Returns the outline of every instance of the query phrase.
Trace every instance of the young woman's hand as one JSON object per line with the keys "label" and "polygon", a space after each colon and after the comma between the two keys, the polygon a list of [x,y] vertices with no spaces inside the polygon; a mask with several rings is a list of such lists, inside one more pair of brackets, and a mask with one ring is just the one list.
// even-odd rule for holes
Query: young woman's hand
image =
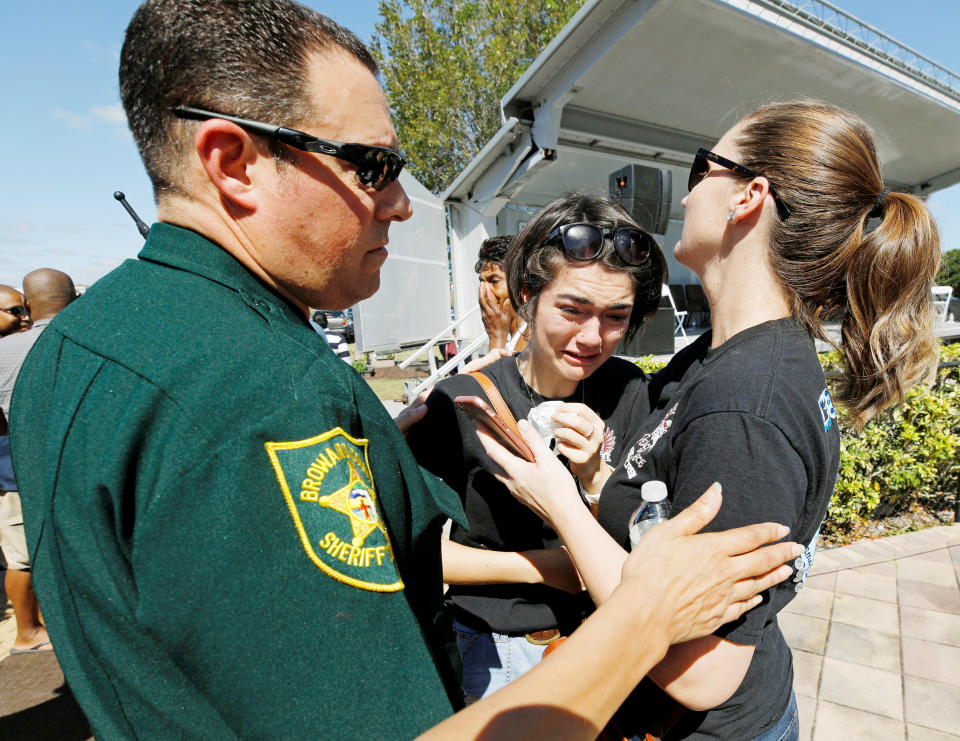
{"label": "young woman's hand", "polygon": [[402,435],[406,438],[409,431],[414,425],[423,419],[427,412],[428,408],[425,403],[427,398],[432,390],[432,387],[425,390],[409,405],[402,410],[394,420],[395,423]]}
{"label": "young woman's hand", "polygon": [[548,523],[552,524],[553,518],[566,509],[578,508],[586,514],[586,509],[581,499],[575,482],[569,472],[544,442],[528,421],[519,419],[518,425],[522,438],[534,453],[536,461],[532,463],[512,454],[491,437],[481,425],[475,424],[481,443],[493,462],[501,470],[493,472],[495,477],[508,488],[515,497]]}
{"label": "young woman's hand", "polygon": [[479,371],[505,357],[513,355],[512,352],[502,347],[496,348],[492,348],[488,353],[467,363],[459,372],[462,373],[470,373]]}
{"label": "young woman's hand", "polygon": [[590,407],[581,403],[565,403],[551,418],[562,426],[553,431],[557,441],[557,452],[563,454],[570,462],[570,470],[578,479],[588,493],[594,495],[598,494],[612,470],[602,459],[600,455],[604,441],[605,423]]}

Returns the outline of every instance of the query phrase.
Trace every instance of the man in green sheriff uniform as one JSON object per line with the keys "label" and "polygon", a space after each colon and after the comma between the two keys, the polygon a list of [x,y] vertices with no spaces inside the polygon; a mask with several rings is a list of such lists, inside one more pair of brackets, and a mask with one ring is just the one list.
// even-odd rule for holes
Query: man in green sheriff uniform
{"label": "man in green sheriff uniform", "polygon": [[[379,738],[412,736],[453,712],[441,678],[453,677],[442,641],[429,633],[440,604],[439,533],[446,516],[463,517],[456,496],[437,481],[427,483],[381,403],[356,373],[336,357],[306,322],[306,306],[347,306],[375,291],[390,223],[410,217],[410,202],[395,179],[360,183],[355,163],[283,146],[225,120],[187,121],[170,110],[184,104],[303,129],[339,141],[398,146],[370,56],[357,38],[323,18],[290,3],[202,3],[148,2],[130,24],[121,59],[121,88],[128,116],[159,197],[158,218],[140,255],[98,282],[45,333],[23,371],[14,413],[16,469],[22,480],[38,589],[62,666],[98,737],[170,735]],[[211,60],[236,60],[241,53],[248,66],[227,79]],[[303,55],[301,75],[290,50]]]}
{"label": "man in green sheriff uniform", "polygon": [[[403,164],[373,60],[358,39],[328,19],[287,0],[148,0],[130,22],[121,56],[120,79],[124,108],[157,196],[158,218],[141,253],[95,284],[48,326],[25,363],[12,399],[13,452],[38,596],[62,668],[98,738],[406,738],[436,724],[454,709],[446,688],[456,686],[438,613],[441,594],[439,531],[445,516],[463,516],[449,489],[419,470],[396,428],[367,386],[308,325],[308,306],[340,310],[377,291],[390,222],[408,218],[412,208],[396,178]],[[434,732],[460,737],[477,733],[590,737],[672,641],[702,635],[745,610],[753,593],[776,580],[791,546],[775,546],[730,558],[783,535],[773,525],[737,535],[692,535],[720,505],[714,501],[651,532],[624,569],[624,583],[551,660],[493,697],[445,720]]]}

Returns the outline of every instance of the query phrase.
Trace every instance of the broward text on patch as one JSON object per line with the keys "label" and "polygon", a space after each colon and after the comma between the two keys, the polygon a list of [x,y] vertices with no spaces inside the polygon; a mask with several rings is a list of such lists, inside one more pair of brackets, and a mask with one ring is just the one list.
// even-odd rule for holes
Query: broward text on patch
{"label": "broward text on patch", "polygon": [[310,439],[290,442],[267,442],[265,446],[306,554],[324,573],[351,586],[374,591],[398,591],[404,587],[396,567],[387,529],[377,508],[376,490],[367,455],[370,441],[351,437],[338,427]]}

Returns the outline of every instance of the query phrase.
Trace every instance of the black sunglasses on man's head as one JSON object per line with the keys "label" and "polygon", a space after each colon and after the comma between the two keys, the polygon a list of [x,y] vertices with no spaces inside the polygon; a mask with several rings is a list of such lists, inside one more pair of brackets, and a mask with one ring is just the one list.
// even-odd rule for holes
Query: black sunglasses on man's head
{"label": "black sunglasses on man's head", "polygon": [[300,150],[333,156],[351,163],[357,167],[357,180],[364,185],[379,191],[398,178],[406,162],[400,153],[392,149],[385,147],[353,143],[342,143],[324,139],[296,130],[187,106],[179,106],[173,109],[173,113],[181,118],[201,121],[219,118],[235,124],[254,134],[272,138]]}
{"label": "black sunglasses on man's head", "polygon": [[[704,179],[709,171],[709,160],[728,170],[751,177],[767,177],[751,169],[732,161],[706,149],[699,148],[691,167],[688,179],[688,191],[690,191]],[[790,209],[776,191],[772,183],[769,183],[769,191],[775,202],[779,217],[784,220],[791,214]]]}

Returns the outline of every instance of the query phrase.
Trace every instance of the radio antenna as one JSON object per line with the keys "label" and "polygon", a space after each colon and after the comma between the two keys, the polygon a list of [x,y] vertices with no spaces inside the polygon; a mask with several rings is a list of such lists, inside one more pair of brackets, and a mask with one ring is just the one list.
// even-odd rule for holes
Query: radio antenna
{"label": "radio antenna", "polygon": [[121,204],[136,224],[138,230],[142,236],[146,239],[150,231],[150,227],[144,222],[140,218],[126,200],[124,193],[116,190],[113,195],[116,200]]}

